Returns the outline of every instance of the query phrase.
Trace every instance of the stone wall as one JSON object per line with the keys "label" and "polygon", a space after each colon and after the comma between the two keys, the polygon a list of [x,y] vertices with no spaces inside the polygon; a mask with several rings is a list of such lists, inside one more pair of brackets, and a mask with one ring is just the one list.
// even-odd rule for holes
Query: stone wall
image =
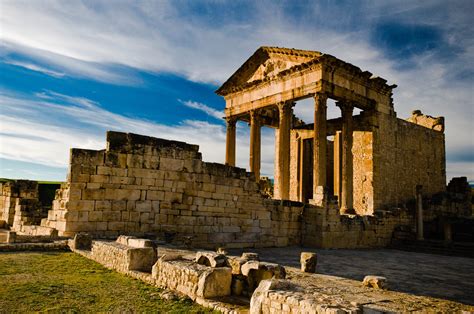
{"label": "stone wall", "polygon": [[[417,185],[422,185],[424,195],[429,196],[445,191],[446,182],[444,125],[440,125],[444,119],[424,116],[415,111],[414,116],[407,121],[386,114],[376,113],[377,124],[373,133],[374,138],[373,151],[374,167],[373,171],[374,203],[374,208],[381,208],[407,202],[415,197],[415,190]],[[430,125],[428,120],[433,120]],[[420,122],[421,124],[414,124]]]}
{"label": "stone wall", "polygon": [[8,225],[16,230],[20,229],[22,225],[26,225],[39,224],[41,220],[46,214],[42,212],[42,208],[38,198],[38,181],[22,180],[10,180],[5,182],[0,183],[0,220],[4,220]]}
{"label": "stone wall", "polygon": [[403,209],[396,209],[384,211],[376,211],[373,216],[340,215],[337,203],[331,203],[326,208],[318,207],[307,207],[304,212],[303,219],[304,220],[302,246],[325,248],[365,248],[386,247],[391,243],[393,232],[401,226],[405,226],[410,229],[415,227],[415,222],[413,212]]}
{"label": "stone wall", "polygon": [[71,235],[78,232],[89,232],[95,235],[115,237],[121,234],[132,234],[155,233],[174,240],[183,239],[196,246],[207,247],[227,246],[231,247],[284,246],[298,244],[300,240],[300,216],[303,204],[275,201],[262,195],[252,173],[248,173],[243,169],[211,163],[203,162],[197,146],[184,143],[131,134],[107,132],[107,149],[98,151],[77,149],[72,149],[67,183],[58,192],[52,208],[42,225],[56,228],[60,235]]}
{"label": "stone wall", "polygon": [[13,225],[14,216],[15,212],[16,199],[19,197],[18,193],[15,189],[13,184],[9,181],[10,182],[4,182],[0,183],[0,212],[0,220],[5,221],[9,225]]}
{"label": "stone wall", "polygon": [[372,215],[374,212],[374,197],[373,174],[374,170],[373,157],[373,136],[372,132],[360,131],[354,131],[353,136],[353,146],[352,150],[353,156],[353,198],[354,204],[353,204],[355,212],[359,215]]}
{"label": "stone wall", "polygon": [[5,221],[6,226],[22,235],[41,236],[57,236],[56,231],[51,228],[40,226],[42,219],[48,216],[48,210],[51,206],[47,203],[51,200],[48,193],[53,191],[59,184],[40,184],[36,181],[26,180],[9,180],[4,182],[0,183],[0,221]]}

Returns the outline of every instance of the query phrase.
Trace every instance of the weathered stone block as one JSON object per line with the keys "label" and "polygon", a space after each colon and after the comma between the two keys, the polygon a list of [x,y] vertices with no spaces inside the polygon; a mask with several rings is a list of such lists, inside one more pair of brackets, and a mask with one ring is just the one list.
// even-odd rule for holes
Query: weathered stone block
{"label": "weathered stone block", "polygon": [[201,265],[203,265],[215,268],[216,267],[224,267],[228,266],[227,258],[225,255],[216,253],[215,252],[205,251],[201,251],[196,253],[195,262]]}
{"label": "weathered stone block", "polygon": [[363,284],[364,286],[379,289],[386,289],[388,286],[386,277],[369,275],[364,277]]}
{"label": "weathered stone block", "polygon": [[249,313],[252,314],[259,314],[263,313],[262,308],[262,306],[264,302],[267,297],[268,291],[275,289],[277,289],[279,285],[279,280],[270,279],[268,280],[262,280],[259,284],[257,288],[253,293],[251,299],[250,305],[250,309]]}
{"label": "weathered stone block", "polygon": [[156,253],[153,247],[141,247],[139,248],[129,248],[128,251],[129,266],[129,270],[135,270],[147,272],[152,272],[152,267],[155,263],[157,259]]}
{"label": "weathered stone block", "polygon": [[139,190],[125,189],[106,189],[105,192],[105,199],[108,200],[127,200],[131,201],[135,200],[139,200],[141,196],[141,191]]}
{"label": "weathered stone block", "polygon": [[6,234],[6,241],[4,242],[9,243],[15,243],[16,241],[16,232],[12,231],[8,231]]}
{"label": "weathered stone block", "polygon": [[232,273],[231,268],[227,267],[221,267],[208,270],[200,276],[198,284],[197,295],[206,298],[211,298],[216,297],[227,296],[231,294]]}
{"label": "weathered stone block", "polygon": [[92,242],[92,236],[86,233],[78,233],[76,234],[75,234],[74,238],[71,242],[71,247],[72,249],[81,250],[91,250]]}
{"label": "weathered stone block", "polygon": [[248,252],[244,252],[241,257],[243,260],[250,261],[259,261],[259,257],[258,253]]}
{"label": "weathered stone block", "polygon": [[159,164],[160,170],[180,171],[183,169],[184,165],[184,160],[180,159],[164,158],[162,157],[160,160],[160,166]]}
{"label": "weathered stone block", "polygon": [[302,272],[315,273],[316,271],[317,259],[317,255],[316,253],[308,252],[302,252],[300,257],[301,269]]}
{"label": "weathered stone block", "polygon": [[242,275],[247,277],[248,286],[250,291],[254,290],[262,280],[274,278],[279,279],[284,279],[286,276],[286,272],[283,266],[277,264],[255,261],[249,261],[242,265],[241,269]]}

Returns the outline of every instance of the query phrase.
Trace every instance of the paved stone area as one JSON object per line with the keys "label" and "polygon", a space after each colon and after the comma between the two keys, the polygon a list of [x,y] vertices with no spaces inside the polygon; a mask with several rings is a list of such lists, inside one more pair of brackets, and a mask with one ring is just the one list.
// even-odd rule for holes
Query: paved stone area
{"label": "paved stone area", "polygon": [[428,296],[451,300],[474,305],[474,259],[469,258],[445,256],[385,249],[369,250],[346,250],[308,249],[297,247],[290,248],[276,248],[237,250],[229,250],[230,255],[240,255],[242,251],[259,253],[261,260],[278,263],[286,266],[299,267],[299,254],[304,251],[317,252],[318,258],[317,273],[342,277],[362,281],[365,275],[378,275],[387,277],[391,290],[410,293],[417,295]]}

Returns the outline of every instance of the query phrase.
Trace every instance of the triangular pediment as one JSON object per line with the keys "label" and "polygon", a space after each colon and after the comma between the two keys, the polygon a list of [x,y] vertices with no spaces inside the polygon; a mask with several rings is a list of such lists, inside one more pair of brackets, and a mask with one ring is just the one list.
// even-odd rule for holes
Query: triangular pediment
{"label": "triangular pediment", "polygon": [[307,62],[319,57],[322,55],[320,52],[285,48],[271,47],[261,47],[215,92],[220,95],[225,95],[239,87],[254,82],[271,79],[280,73],[289,69]]}

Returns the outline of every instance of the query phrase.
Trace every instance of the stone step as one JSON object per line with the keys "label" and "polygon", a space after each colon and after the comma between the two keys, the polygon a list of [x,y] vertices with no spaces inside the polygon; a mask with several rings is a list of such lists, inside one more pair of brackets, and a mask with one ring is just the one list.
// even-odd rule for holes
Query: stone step
{"label": "stone step", "polygon": [[2,232],[0,232],[0,243],[7,243],[7,234]]}

